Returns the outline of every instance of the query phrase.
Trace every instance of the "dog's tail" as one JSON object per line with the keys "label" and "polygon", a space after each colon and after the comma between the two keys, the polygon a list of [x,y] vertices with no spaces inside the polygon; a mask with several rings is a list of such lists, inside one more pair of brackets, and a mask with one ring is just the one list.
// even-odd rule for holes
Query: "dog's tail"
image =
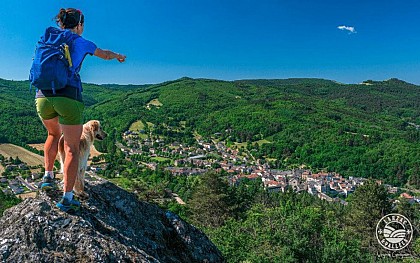
{"label": "dog's tail", "polygon": [[60,155],[60,169],[59,173],[64,174],[64,162],[62,156],[61,158],[61,153]]}
{"label": "dog's tail", "polygon": [[61,137],[58,144],[58,149],[60,160],[60,173],[63,174],[64,172],[64,162],[65,158],[64,143],[64,139],[62,135]]}

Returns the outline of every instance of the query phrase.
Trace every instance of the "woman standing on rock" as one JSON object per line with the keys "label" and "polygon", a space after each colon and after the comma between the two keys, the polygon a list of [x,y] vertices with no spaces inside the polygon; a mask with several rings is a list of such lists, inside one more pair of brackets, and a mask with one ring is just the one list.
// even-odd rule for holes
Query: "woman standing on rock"
{"label": "woman standing on rock", "polygon": [[[63,133],[64,139],[64,146],[66,157],[64,165],[64,191],[63,198],[57,203],[57,207],[64,212],[77,211],[80,207],[80,202],[73,197],[73,191],[79,163],[79,144],[82,131],[84,105],[82,98],[82,84],[79,74],[85,55],[93,55],[106,60],[116,59],[120,62],[125,62],[126,56],[107,50],[100,49],[92,42],[82,37],[84,29],[84,16],[81,11],[73,8],[61,9],[55,18],[59,28],[49,27],[39,41],[30,76],[31,82],[37,87],[36,98],[36,106],[37,112],[48,132],[44,148],[45,168],[45,174],[39,187],[41,191],[48,191],[56,187],[54,180],[53,166],[58,150],[58,141]],[[51,74],[51,70],[45,74],[45,64],[50,63],[45,56],[41,59],[40,52],[50,53],[56,51],[57,47],[50,47],[64,39],[66,43],[62,42],[58,47],[62,48],[63,56],[54,60],[63,59],[64,54],[68,62],[66,70],[69,70],[65,84],[60,86],[55,80],[50,82],[44,81],[45,75]],[[55,70],[63,64],[57,64],[58,66],[49,66]]]}

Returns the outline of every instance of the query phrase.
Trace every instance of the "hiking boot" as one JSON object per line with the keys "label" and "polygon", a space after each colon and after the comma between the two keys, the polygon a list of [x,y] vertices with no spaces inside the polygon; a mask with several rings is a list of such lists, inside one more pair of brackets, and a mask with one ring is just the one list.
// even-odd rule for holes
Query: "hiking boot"
{"label": "hiking boot", "polygon": [[54,179],[48,176],[44,176],[42,181],[38,186],[38,188],[42,191],[46,192],[50,192],[52,190],[58,189]]}
{"label": "hiking boot", "polygon": [[67,199],[63,197],[56,205],[56,207],[60,209],[62,211],[68,213],[72,213],[76,212],[80,210],[80,202],[73,197],[74,198],[70,201]]}

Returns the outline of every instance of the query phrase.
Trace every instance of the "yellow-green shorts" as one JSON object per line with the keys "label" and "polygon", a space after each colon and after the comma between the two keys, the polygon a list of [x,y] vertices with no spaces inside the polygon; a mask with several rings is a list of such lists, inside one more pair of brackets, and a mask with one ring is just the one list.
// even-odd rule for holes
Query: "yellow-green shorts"
{"label": "yellow-green shorts", "polygon": [[70,98],[64,97],[45,97],[43,98],[36,98],[35,100],[37,112],[39,116],[42,120],[48,120],[59,116],[59,123],[65,125],[78,125],[83,124],[83,118],[84,104],[81,102]]}

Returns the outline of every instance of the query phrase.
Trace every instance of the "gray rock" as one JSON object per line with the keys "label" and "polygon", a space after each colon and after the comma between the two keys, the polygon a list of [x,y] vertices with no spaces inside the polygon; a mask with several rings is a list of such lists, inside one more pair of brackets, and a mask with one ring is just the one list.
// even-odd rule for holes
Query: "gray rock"
{"label": "gray rock", "polygon": [[136,196],[102,179],[95,178],[86,182],[86,190],[90,197],[87,201],[83,202],[81,210],[78,214],[72,215],[59,211],[55,206],[56,201],[45,195],[39,195],[34,199],[27,199],[18,205],[7,210],[0,219],[0,262],[7,262],[177,262],[225,262],[220,252],[203,233],[171,212],[164,211],[155,205],[137,200]]}

